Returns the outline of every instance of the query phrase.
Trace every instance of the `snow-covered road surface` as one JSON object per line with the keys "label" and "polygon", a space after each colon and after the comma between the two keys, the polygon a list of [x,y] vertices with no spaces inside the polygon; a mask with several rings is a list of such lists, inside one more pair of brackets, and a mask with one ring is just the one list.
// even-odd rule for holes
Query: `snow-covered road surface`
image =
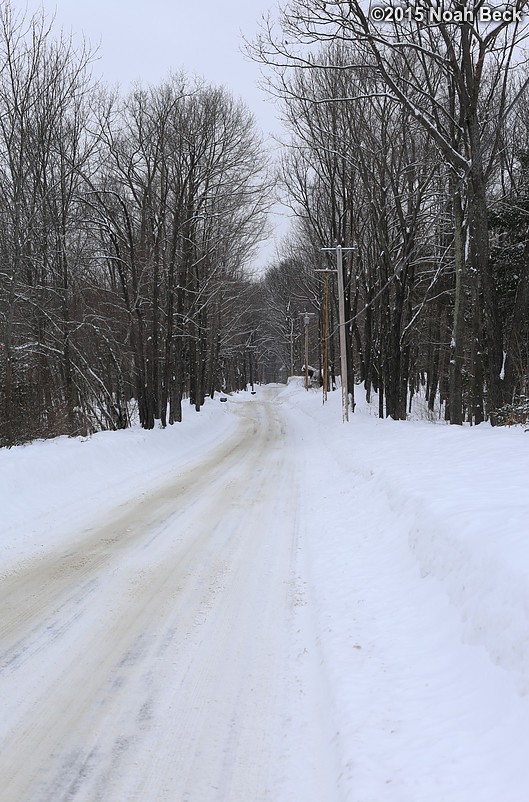
{"label": "snow-covered road surface", "polygon": [[0,453],[0,487],[4,488],[0,545],[0,785],[2,802],[371,802],[523,802],[529,798],[529,562],[528,435],[521,432],[375,420],[364,407],[345,428],[340,419],[338,392],[322,408],[320,396],[294,386],[260,388],[255,398],[241,393],[168,431],[105,433],[86,443],[61,440]]}
{"label": "snow-covered road surface", "polygon": [[[326,766],[329,741],[310,699],[292,708],[291,697],[300,694],[292,621],[297,598],[293,562],[297,545],[299,499],[292,454],[285,446],[285,435],[270,403],[237,407],[242,420],[235,434],[192,468],[123,510],[103,527],[73,536],[69,547],[25,563],[23,570],[6,578],[1,587],[1,625],[2,741],[0,751],[1,802],[83,802],[135,800],[143,802],[194,802],[292,799],[293,781],[304,799],[334,799],[334,773]],[[318,767],[295,763],[307,749],[319,755]]]}

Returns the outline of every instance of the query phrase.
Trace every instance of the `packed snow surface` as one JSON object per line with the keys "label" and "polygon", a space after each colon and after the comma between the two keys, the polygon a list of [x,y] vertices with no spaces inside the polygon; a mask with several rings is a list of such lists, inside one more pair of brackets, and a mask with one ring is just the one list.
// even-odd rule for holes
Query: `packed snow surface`
{"label": "packed snow surface", "polygon": [[0,780],[3,802],[473,802],[522,802],[529,798],[529,435],[519,428],[463,427],[377,420],[368,405],[359,406],[347,425],[340,418],[341,393],[332,393],[324,406],[319,392],[291,383],[211,401],[198,415],[190,408],[182,424],[166,430],[103,433],[86,440],[56,439],[0,452],[0,699]]}

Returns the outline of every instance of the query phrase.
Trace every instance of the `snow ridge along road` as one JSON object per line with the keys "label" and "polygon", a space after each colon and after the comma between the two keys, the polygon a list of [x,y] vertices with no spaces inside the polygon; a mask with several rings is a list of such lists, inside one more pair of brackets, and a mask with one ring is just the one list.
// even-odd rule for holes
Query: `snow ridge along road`
{"label": "snow ridge along road", "polygon": [[[1,585],[0,672],[2,707],[0,758],[2,802],[120,802],[126,800],[186,802],[284,800],[334,800],[335,772],[323,705],[319,722],[318,693],[307,695],[307,688],[319,682],[317,667],[300,660],[299,601],[295,570],[300,509],[295,450],[289,449],[284,427],[263,391],[263,400],[233,406],[241,421],[234,434],[189,470],[120,512],[104,526],[72,537],[69,547],[26,562],[22,571],[8,575]],[[305,764],[307,752],[320,755],[317,767]]]}

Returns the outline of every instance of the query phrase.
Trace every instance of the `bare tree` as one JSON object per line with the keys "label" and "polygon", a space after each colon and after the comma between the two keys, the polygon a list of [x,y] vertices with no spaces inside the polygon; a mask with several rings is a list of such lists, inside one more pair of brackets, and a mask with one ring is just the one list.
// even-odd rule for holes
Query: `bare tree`
{"label": "bare tree", "polygon": [[0,10],[0,218],[3,259],[1,300],[2,306],[3,423],[7,442],[17,441],[17,429],[26,426],[35,431],[60,426],[63,415],[69,431],[75,431],[77,398],[75,385],[72,332],[75,285],[79,264],[74,261],[77,248],[79,173],[92,148],[86,126],[89,51],[75,52],[69,40],[54,40],[42,14],[29,19],[15,13],[9,4],[3,4]]}
{"label": "bare tree", "polygon": [[[472,353],[473,391],[473,416],[477,423],[482,419],[482,352],[486,351],[487,408],[491,414],[503,401],[508,390],[502,382],[502,327],[490,261],[487,188],[499,160],[502,126],[515,101],[510,74],[520,65],[520,46],[527,34],[526,21],[517,19],[528,3],[521,0],[509,4],[514,21],[480,23],[481,0],[468,4],[469,19],[449,18],[460,6],[452,2],[412,5],[410,15],[394,16],[389,24],[380,25],[361,2],[341,3],[294,0],[285,7],[276,27],[269,19],[264,22],[262,33],[253,47],[254,56],[274,69],[270,79],[271,90],[295,106],[301,100],[315,104],[314,93],[301,94],[289,75],[294,69],[305,74],[324,69],[335,74],[347,73],[357,76],[344,95],[328,97],[337,106],[375,96],[402,108],[432,142],[451,172],[450,183],[454,237],[453,255],[455,270],[450,391],[452,422],[461,422],[465,283],[472,283],[473,339],[476,344]],[[318,53],[323,43],[342,58],[322,64]],[[370,87],[359,79],[367,74],[374,78]],[[465,276],[467,258],[473,270]],[[483,330],[486,347],[481,347]]]}
{"label": "bare tree", "polygon": [[102,128],[106,151],[100,183],[92,183],[88,201],[92,207],[109,271],[118,276],[122,302],[129,319],[129,338],[134,362],[134,393],[138,400],[141,423],[150,429],[157,418],[166,424],[166,410],[169,403],[169,422],[181,419],[181,401],[186,391],[198,412],[216,373],[215,354],[219,353],[217,337],[224,284],[247,262],[261,233],[267,202],[268,187],[263,172],[264,162],[252,119],[247,110],[224,91],[190,81],[181,74],[157,88],[138,89],[104,116]]}

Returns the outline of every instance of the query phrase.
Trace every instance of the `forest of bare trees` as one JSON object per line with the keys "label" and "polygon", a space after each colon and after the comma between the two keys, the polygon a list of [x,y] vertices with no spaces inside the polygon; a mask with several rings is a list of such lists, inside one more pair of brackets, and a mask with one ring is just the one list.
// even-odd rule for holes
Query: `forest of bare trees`
{"label": "forest of bare trees", "polygon": [[[514,420],[527,415],[529,385],[529,111],[526,20],[494,23],[404,20],[376,23],[361,1],[290,0],[277,20],[267,20],[249,50],[265,71],[287,134],[278,170],[282,197],[294,212],[294,226],[280,258],[258,280],[248,272],[272,199],[274,173],[249,110],[226,90],[178,73],[155,86],[137,86],[124,95],[94,82],[89,71],[93,54],[54,32],[44,16],[17,15],[9,3],[0,3],[0,445],[11,445],[35,438],[127,427],[135,417],[146,428],[181,421],[183,400],[200,410],[207,395],[244,388],[253,380],[282,380],[301,369],[304,360],[302,311],[312,312],[310,362],[321,370],[324,317],[328,314],[328,383],[339,373],[336,287],[332,279],[328,306],[324,306],[324,268],[337,266],[321,249],[339,243],[349,249],[344,258],[349,390],[362,383],[368,398],[377,392],[380,415],[404,420],[417,393],[452,423]],[[506,5],[525,12],[527,1],[514,0]],[[484,0],[467,0],[476,15]],[[456,10],[461,4],[446,0],[442,8]],[[421,9],[440,4],[422,0]]]}
{"label": "forest of bare trees", "polygon": [[[305,304],[321,315],[322,282],[313,270],[325,266],[321,248],[337,242],[354,249],[346,263],[346,288],[348,353],[356,380],[365,384],[366,393],[379,392],[379,414],[404,420],[414,394],[425,393],[431,411],[439,400],[446,419],[453,423],[506,420],[526,413],[529,377],[529,100],[527,96],[526,19],[484,24],[477,22],[482,0],[464,3],[474,12],[475,22],[432,22],[408,20],[375,23],[365,3],[291,0],[279,20],[267,19],[252,49],[253,56],[268,67],[269,91],[278,99],[289,136],[281,169],[285,193],[298,221],[290,247],[304,265],[293,276],[289,255],[267,280],[273,305],[284,307],[276,324],[284,326],[289,299],[299,294],[299,281],[306,279]],[[461,8],[461,3],[424,1],[409,7],[425,9],[441,6],[447,13]],[[526,1],[503,4],[525,14]],[[288,362],[288,339],[283,331],[283,362]]]}
{"label": "forest of bare trees", "polygon": [[262,232],[270,191],[263,148],[249,110],[226,91],[179,73],[157,86],[136,87],[124,97],[92,82],[90,75],[91,52],[74,50],[70,40],[55,36],[42,15],[29,19],[4,3],[0,8],[0,445],[10,445],[33,438],[126,427],[134,414],[145,428],[181,420],[182,398],[188,398],[199,411],[206,395],[245,386],[249,367],[254,289],[244,268]]}

